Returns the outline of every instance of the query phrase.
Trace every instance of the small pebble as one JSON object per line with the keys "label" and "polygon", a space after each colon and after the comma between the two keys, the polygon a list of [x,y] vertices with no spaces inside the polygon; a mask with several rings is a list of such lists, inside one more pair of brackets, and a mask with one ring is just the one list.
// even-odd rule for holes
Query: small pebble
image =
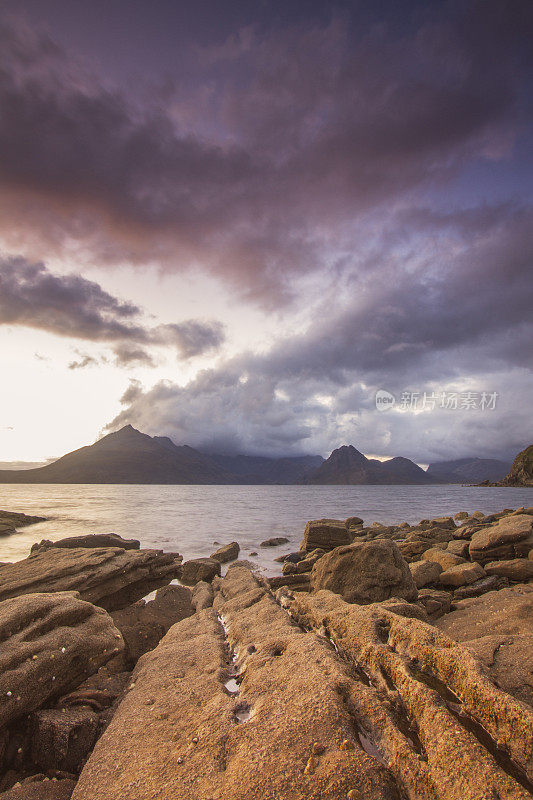
{"label": "small pebble", "polygon": [[354,750],[355,748],[354,743],[350,740],[344,739],[340,746],[340,750],[346,751],[349,750]]}
{"label": "small pebble", "polygon": [[318,764],[317,759],[313,757],[310,757],[307,762],[304,772],[306,774],[313,774],[315,771],[315,769]]}
{"label": "small pebble", "polygon": [[319,742],[315,742],[312,747],[312,753],[315,755],[320,755],[324,753],[325,749],[324,745],[320,744]]}

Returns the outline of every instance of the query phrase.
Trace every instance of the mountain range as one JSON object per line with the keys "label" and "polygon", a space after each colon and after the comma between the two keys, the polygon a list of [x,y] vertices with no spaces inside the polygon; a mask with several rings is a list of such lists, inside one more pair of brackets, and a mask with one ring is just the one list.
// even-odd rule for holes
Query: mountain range
{"label": "mountain range", "polygon": [[495,460],[475,458],[433,463],[426,472],[410,459],[397,457],[384,461],[368,458],[351,445],[340,446],[325,460],[320,455],[277,458],[202,452],[187,445],[177,445],[168,437],[147,435],[128,425],[92,444],[71,452],[53,462],[37,468],[17,470],[0,470],[0,483],[135,484],[335,484],[427,484],[497,480],[507,474],[510,465]]}

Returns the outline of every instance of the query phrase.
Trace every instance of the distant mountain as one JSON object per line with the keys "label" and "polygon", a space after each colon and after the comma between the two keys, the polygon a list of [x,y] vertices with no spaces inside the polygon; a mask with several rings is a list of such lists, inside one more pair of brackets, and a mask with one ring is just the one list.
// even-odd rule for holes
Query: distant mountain
{"label": "distant mountain", "polygon": [[503,478],[498,485],[507,486],[518,486],[533,487],[533,445],[530,445],[518,454],[514,460],[508,475]]}
{"label": "distant mountain", "polygon": [[322,464],[324,460],[321,456],[310,456],[275,458],[256,456],[210,454],[211,459],[222,469],[240,478],[242,483],[251,484],[298,484],[310,473]]}
{"label": "distant mountain", "polygon": [[349,484],[419,484],[440,483],[440,481],[431,477],[416,464],[407,458],[397,457],[383,462],[373,459],[368,459],[351,445],[345,445],[333,451],[329,458],[320,466],[302,481],[307,484],[334,484],[338,485]]}
{"label": "distant mountain", "polygon": [[472,457],[454,460],[431,463],[427,470],[427,474],[442,482],[457,483],[478,483],[485,480],[494,481],[500,480],[510,471],[511,463],[493,459],[483,459]]}
{"label": "distant mountain", "polygon": [[0,483],[135,484],[219,484],[294,483],[324,460],[319,456],[274,459],[243,456],[226,456],[205,454],[186,445],[178,446],[169,438],[160,436],[150,437],[129,425],[104,437],[91,446],[82,447],[43,467],[20,470],[0,470]]}

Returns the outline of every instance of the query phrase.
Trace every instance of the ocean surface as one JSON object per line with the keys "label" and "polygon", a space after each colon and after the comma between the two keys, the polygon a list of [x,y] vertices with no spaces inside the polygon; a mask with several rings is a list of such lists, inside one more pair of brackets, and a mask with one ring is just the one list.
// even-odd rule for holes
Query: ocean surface
{"label": "ocean surface", "polygon": [[[385,523],[404,522],[415,523],[424,518],[480,510],[486,513],[533,504],[533,488],[468,487],[456,485],[432,486],[220,486],[38,485],[2,484],[0,488],[0,509],[24,512],[48,517],[48,521],[23,528],[15,535],[0,538],[0,561],[13,561],[26,557],[32,544],[44,538],[53,540],[79,534],[112,532],[141,541],[141,546],[182,553],[185,559],[210,555],[220,545],[236,539],[241,547],[240,557],[254,562],[267,574],[280,574],[280,566],[272,560],[277,556],[298,549],[307,520],[325,517],[342,519],[355,515],[362,517],[367,525],[377,521]],[[274,548],[260,548],[260,542],[274,536],[287,536],[289,544]]]}

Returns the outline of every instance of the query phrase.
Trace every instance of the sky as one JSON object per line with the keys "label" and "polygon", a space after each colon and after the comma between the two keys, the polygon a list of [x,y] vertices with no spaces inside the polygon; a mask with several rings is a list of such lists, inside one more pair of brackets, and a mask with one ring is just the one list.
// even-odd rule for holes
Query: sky
{"label": "sky", "polygon": [[42,463],[126,425],[208,451],[272,455],[328,454],[343,443],[380,458],[402,455],[420,463],[469,456],[511,458],[531,441],[532,364],[533,148],[533,6],[529,0],[472,0],[323,2],[291,0],[177,2],[173,0],[0,0],[0,465]]}

